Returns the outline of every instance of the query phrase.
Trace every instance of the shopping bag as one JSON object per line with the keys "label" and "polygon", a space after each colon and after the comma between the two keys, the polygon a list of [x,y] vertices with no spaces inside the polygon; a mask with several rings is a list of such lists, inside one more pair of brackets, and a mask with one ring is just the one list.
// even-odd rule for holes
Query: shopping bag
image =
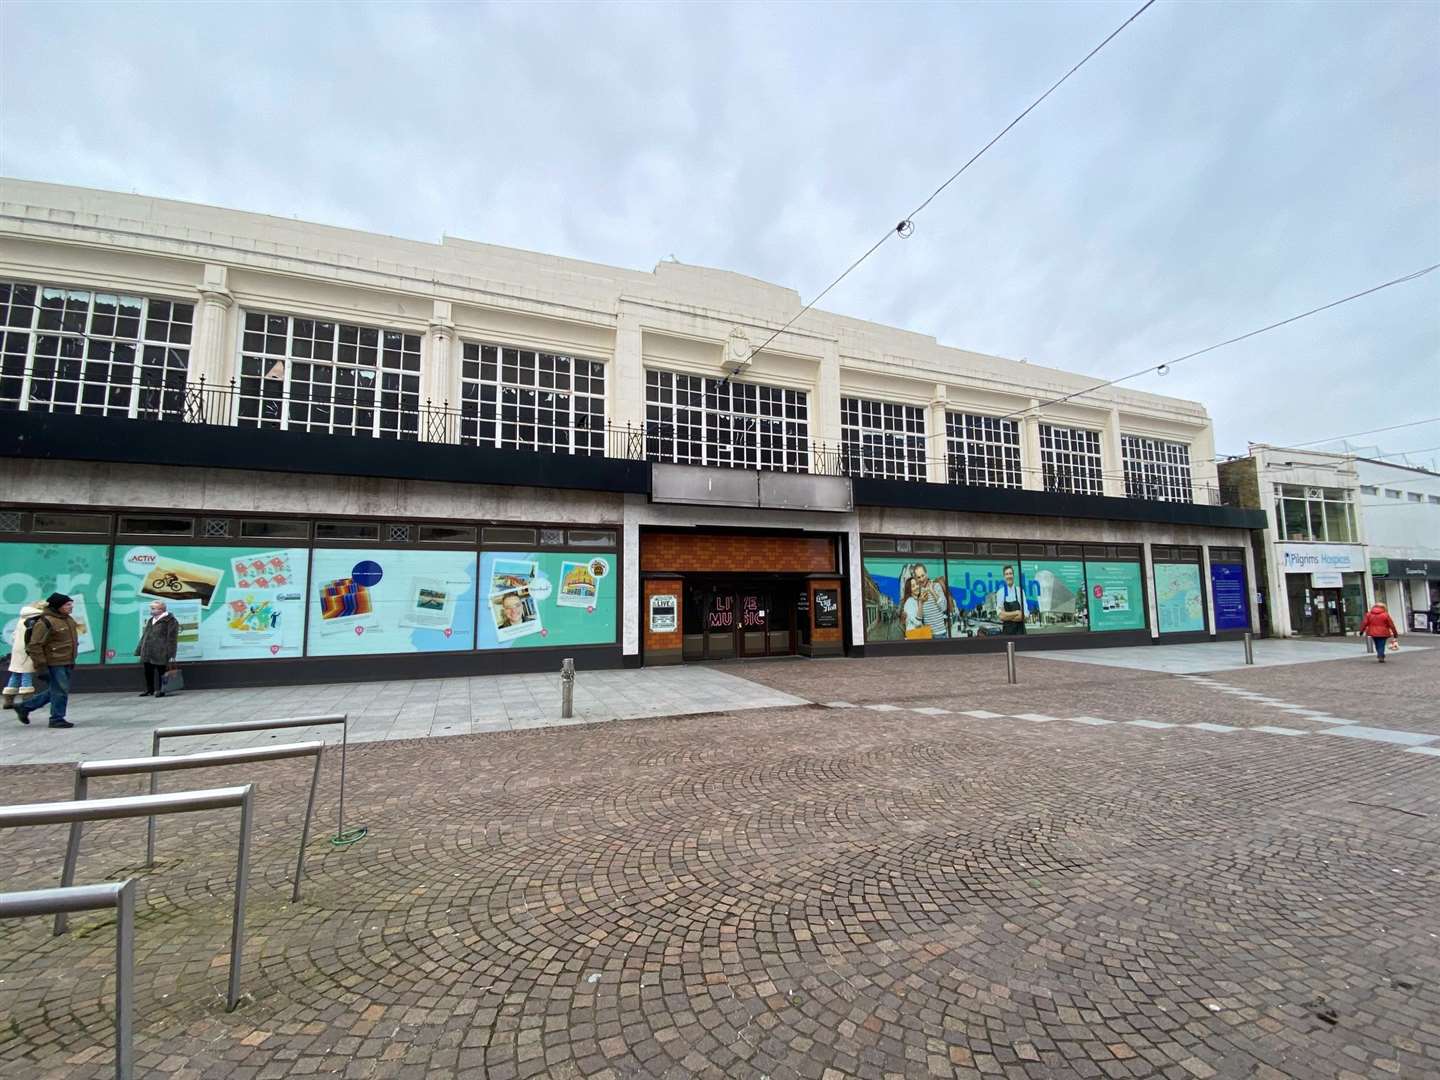
{"label": "shopping bag", "polygon": [[1388,651],[1393,653],[1399,651],[1400,645],[1397,638],[1393,637],[1389,639],[1388,646]]}
{"label": "shopping bag", "polygon": [[162,689],[164,693],[169,694],[184,690],[184,678],[182,670],[175,665],[166,670],[162,676]]}
{"label": "shopping bag", "polygon": [[927,626],[920,627],[906,630],[905,635],[906,639],[914,640],[921,639],[932,639],[933,635],[931,627]]}

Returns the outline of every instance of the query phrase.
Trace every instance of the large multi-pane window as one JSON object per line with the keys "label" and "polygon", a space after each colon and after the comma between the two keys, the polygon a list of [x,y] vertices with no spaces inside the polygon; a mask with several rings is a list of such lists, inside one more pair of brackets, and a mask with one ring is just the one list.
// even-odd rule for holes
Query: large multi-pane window
{"label": "large multi-pane window", "polygon": [[807,395],[804,391],[666,371],[646,370],[646,457],[656,461],[753,468],[791,472],[809,472],[810,462]]}
{"label": "large multi-pane window", "polygon": [[1018,488],[1022,486],[1019,425],[1014,421],[985,416],[946,412],[946,434],[949,483],[956,484]]}
{"label": "large multi-pane window", "polygon": [[31,283],[0,282],[0,408],[168,419],[183,418],[193,319],[193,304],[108,291],[80,289]]}
{"label": "large multi-pane window", "polygon": [[925,412],[923,407],[889,403],[867,399],[841,398],[842,446],[848,475],[919,481],[927,480]]}
{"label": "large multi-pane window", "polygon": [[249,311],[244,318],[237,423],[243,426],[273,427],[303,431],[361,435],[416,440],[419,426],[420,335],[331,321]]}
{"label": "large multi-pane window", "polygon": [[1302,541],[1357,542],[1358,536],[1349,489],[1282,484],[1276,487],[1276,520],[1283,540]]}
{"label": "large multi-pane window", "polygon": [[1166,501],[1193,502],[1193,493],[1189,447],[1185,444],[1131,435],[1121,435],[1121,441],[1126,497]]}
{"label": "large multi-pane window", "polygon": [[605,450],[605,371],[600,361],[521,349],[465,342],[462,349],[460,440],[464,444],[578,454],[603,454]]}
{"label": "large multi-pane window", "polygon": [[1042,472],[1045,490],[1052,492],[1101,495],[1104,490],[1099,432],[1082,429],[1056,426],[1042,423],[1039,427]]}

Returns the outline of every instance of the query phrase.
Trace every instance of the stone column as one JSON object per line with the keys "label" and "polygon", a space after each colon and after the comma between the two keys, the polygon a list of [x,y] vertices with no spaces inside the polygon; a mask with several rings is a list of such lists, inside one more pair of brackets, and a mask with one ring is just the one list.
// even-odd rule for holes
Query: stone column
{"label": "stone column", "polygon": [[1253,538],[1248,531],[1245,535],[1243,546],[1245,566],[1247,595],[1246,599],[1251,632],[1257,637],[1270,628],[1261,626],[1258,598],[1259,586],[1255,571],[1255,562],[1253,554]]}
{"label": "stone column", "polygon": [[838,340],[825,341],[819,364],[816,394],[810,405],[811,429],[811,438],[830,447],[839,447],[842,441],[841,412],[841,366]]}
{"label": "stone column", "polygon": [[1120,416],[1118,408],[1111,408],[1106,417],[1102,435],[1102,456],[1103,494],[1112,497],[1124,497],[1125,493],[1120,425]]}
{"label": "stone column", "polygon": [[228,288],[228,267],[208,263],[204,269],[195,316],[187,379],[189,386],[198,387],[203,379],[204,399],[195,396],[189,406],[210,423],[229,423],[233,421],[235,406],[230,393],[230,380],[236,373],[230,314],[235,301]]}
{"label": "stone column", "polygon": [[424,411],[419,427],[421,441],[459,442],[458,411],[460,396],[458,351],[450,301],[435,300],[426,338],[421,377],[421,406]]}
{"label": "stone column", "polygon": [[1158,609],[1155,594],[1152,544],[1150,540],[1143,540],[1143,558],[1142,571],[1145,576],[1145,591],[1150,634],[1153,639],[1158,639],[1159,635],[1158,616]]}
{"label": "stone column", "polygon": [[948,403],[947,386],[936,383],[933,396],[928,406],[926,419],[927,479],[933,483],[948,483],[948,471],[946,429],[946,415]]}
{"label": "stone column", "polygon": [[1216,619],[1214,607],[1213,580],[1211,574],[1210,550],[1208,543],[1202,542],[1200,546],[1202,579],[1201,585],[1207,616],[1207,627],[1210,638],[1214,639],[1217,633]]}
{"label": "stone column", "polygon": [[[1022,461],[1022,487],[1027,490],[1044,490],[1044,485],[1039,427],[1041,419],[1038,413],[1033,411],[1019,419],[1020,428]],[[1034,410],[1040,405],[1038,399],[1031,399],[1027,408]]]}

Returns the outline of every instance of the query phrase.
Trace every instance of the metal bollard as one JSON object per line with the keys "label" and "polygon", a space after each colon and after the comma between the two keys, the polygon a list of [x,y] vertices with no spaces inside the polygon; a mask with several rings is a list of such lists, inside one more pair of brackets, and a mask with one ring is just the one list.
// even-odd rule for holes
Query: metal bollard
{"label": "metal bollard", "polygon": [[1244,647],[1245,665],[1254,665],[1253,646],[1253,637],[1250,631],[1244,633]]}
{"label": "metal bollard", "polygon": [[561,677],[562,685],[562,718],[568,719],[573,717],[573,702],[575,671],[573,658],[563,658],[562,663]]}
{"label": "metal bollard", "polygon": [[1010,684],[1018,684],[1015,653],[1015,642],[1006,642],[1007,674],[1007,682]]}

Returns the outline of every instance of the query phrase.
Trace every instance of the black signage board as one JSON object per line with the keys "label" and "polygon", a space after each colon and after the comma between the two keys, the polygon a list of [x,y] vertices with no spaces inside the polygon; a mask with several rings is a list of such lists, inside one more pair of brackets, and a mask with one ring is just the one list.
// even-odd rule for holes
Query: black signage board
{"label": "black signage board", "polygon": [[837,628],[839,624],[839,591],[835,589],[814,589],[815,610],[814,625],[818,628]]}

